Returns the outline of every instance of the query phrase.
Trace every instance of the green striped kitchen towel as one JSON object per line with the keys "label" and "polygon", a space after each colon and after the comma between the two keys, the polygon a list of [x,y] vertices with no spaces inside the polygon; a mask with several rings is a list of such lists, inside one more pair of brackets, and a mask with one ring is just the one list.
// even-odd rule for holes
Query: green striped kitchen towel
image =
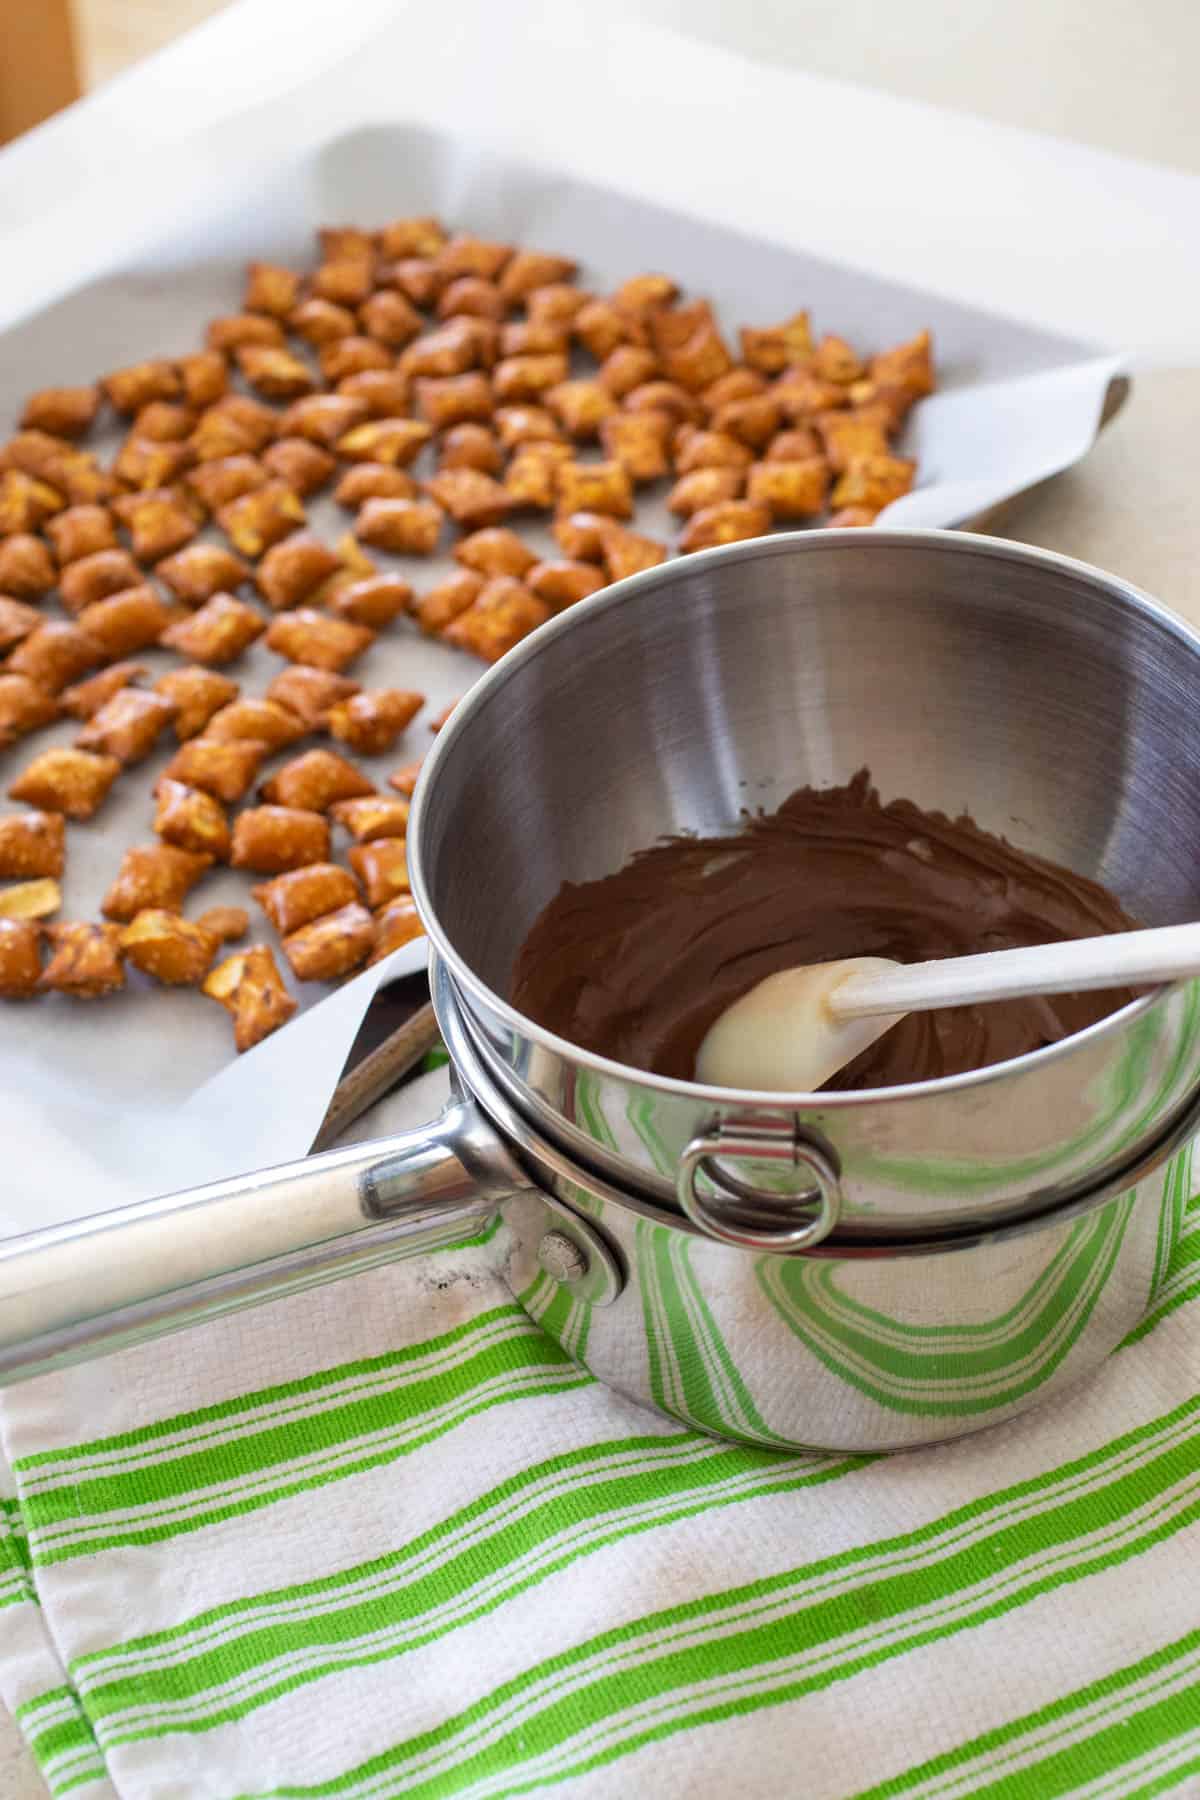
{"label": "green striped kitchen towel", "polygon": [[[874,1459],[729,1447],[642,1410],[590,1380],[510,1300],[486,1242],[391,1266],[17,1388],[0,1397],[0,1681],[53,1793],[163,1800],[563,1795],[575,1800],[621,1797],[999,1797],[1200,1795],[1200,1206],[1192,1204],[1150,1318],[1090,1384],[1016,1421],[941,1449]],[[404,1102],[429,1116],[440,1073],[424,1076]]]}

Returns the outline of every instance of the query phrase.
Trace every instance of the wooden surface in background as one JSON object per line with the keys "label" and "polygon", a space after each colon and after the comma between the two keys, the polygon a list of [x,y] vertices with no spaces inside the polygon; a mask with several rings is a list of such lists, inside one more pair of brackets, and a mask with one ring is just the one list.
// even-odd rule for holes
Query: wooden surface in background
{"label": "wooden surface in background", "polygon": [[84,87],[90,88],[113,77],[128,66],[159,49],[223,9],[232,0],[73,0]]}
{"label": "wooden surface in background", "polygon": [[74,30],[72,0],[4,0],[2,24],[3,43],[0,55],[0,143],[9,140],[37,124],[78,97],[81,90]]}
{"label": "wooden surface in background", "polygon": [[18,136],[76,99],[83,91],[107,80],[225,8],[232,0],[0,0],[0,144]]}

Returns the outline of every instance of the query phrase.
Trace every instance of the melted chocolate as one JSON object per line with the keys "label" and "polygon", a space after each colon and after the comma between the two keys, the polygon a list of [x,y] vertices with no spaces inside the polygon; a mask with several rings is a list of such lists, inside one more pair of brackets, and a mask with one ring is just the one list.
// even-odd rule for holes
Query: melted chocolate
{"label": "melted chocolate", "polygon": [[[618,873],[582,885],[566,883],[538,918],[517,957],[512,1000],[523,1013],[576,1045],[640,1069],[690,1080],[700,1042],[719,1013],[766,976],[792,966],[867,954],[910,962],[1120,931],[1137,924],[1101,886],[983,831],[966,816],[953,820],[900,799],[883,806],[864,769],[846,788],[798,790],[772,814],[750,818],[736,835],[718,838],[676,837],[637,855]],[[1030,1052],[1086,1027],[1130,1000],[1128,989],[1101,993],[1034,998],[909,1015],[827,1085],[832,1088],[866,1088],[951,1075]]]}

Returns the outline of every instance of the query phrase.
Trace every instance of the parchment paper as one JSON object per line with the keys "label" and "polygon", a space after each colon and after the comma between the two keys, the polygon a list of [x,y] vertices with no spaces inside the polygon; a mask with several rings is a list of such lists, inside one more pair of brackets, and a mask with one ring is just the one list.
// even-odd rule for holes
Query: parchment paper
{"label": "parchment paper", "polygon": [[[919,489],[885,514],[888,524],[951,525],[1076,461],[1091,444],[1118,357],[807,256],[565,177],[505,162],[481,144],[418,126],[381,124],[343,134],[312,150],[248,181],[238,132],[147,177],[146,214],[157,232],[130,263],[65,296],[0,336],[0,418],[9,419],[27,390],[87,378],[150,354],[177,354],[199,345],[208,317],[237,310],[248,256],[307,262],[318,223],[377,223],[409,211],[437,211],[459,227],[577,255],[584,283],[602,290],[638,270],[661,267],[713,299],[725,325],[769,322],[807,305],[819,329],[835,329],[867,349],[897,342],[928,323],[935,332],[943,391],[919,408],[910,441],[922,464]],[[306,1153],[377,984],[418,965],[425,947],[416,944],[322,1000],[323,989],[297,990],[306,1013],[248,1056],[233,1061],[228,1015],[192,992],[153,991],[132,971],[127,993],[89,1006],[58,999],[0,1009],[0,1233],[12,1233]],[[151,788],[172,746],[125,775],[93,824],[72,825],[63,917],[93,916],[128,842],[151,842]],[[419,688],[430,704],[392,754],[368,766],[379,776],[428,747],[427,719],[471,682],[481,665],[402,626],[384,634],[357,671],[369,685]],[[259,644],[232,671],[247,692],[259,692],[282,663]],[[245,897],[250,881],[225,870],[204,880],[193,908]],[[324,497],[310,505],[310,523],[325,536],[347,528],[351,520]],[[662,503],[638,508],[640,528],[671,536]],[[449,560],[403,566],[420,588],[434,584]],[[29,756],[29,741],[0,758],[5,784]],[[73,722],[35,741],[70,740]],[[138,658],[155,669],[174,660],[154,653]],[[255,937],[272,937],[257,915]],[[169,191],[173,224],[160,209]]]}

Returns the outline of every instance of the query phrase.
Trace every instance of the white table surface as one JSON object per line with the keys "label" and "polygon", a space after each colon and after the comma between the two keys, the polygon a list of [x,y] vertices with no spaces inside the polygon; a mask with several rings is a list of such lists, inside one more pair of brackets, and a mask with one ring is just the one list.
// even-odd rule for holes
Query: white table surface
{"label": "white table surface", "polygon": [[[761,54],[771,50],[771,20],[784,38],[775,62],[755,62],[641,27],[639,67],[622,70],[622,86],[639,108],[654,102],[662,141],[672,140],[662,109],[674,109],[681,137],[719,109],[733,123],[720,171],[677,157],[655,192],[768,231],[784,197],[800,195],[814,242],[863,266],[1129,348],[1141,364],[1169,368],[1137,380],[1133,401],[1086,463],[1020,504],[1006,524],[1010,534],[1103,563],[1152,590],[1200,624],[1200,512],[1194,501],[1194,421],[1200,414],[1200,257],[1200,180],[1184,171],[1166,169],[797,72],[813,8],[794,2],[754,9],[740,32],[723,6],[646,0],[646,11],[672,24],[694,10],[697,29]],[[7,310],[13,313],[13,273],[20,270],[29,294],[54,280],[58,244],[99,211],[117,233],[136,211],[147,167],[173,146],[311,78],[329,59],[328,47],[303,21],[329,11],[320,0],[242,0],[199,30],[0,153],[0,229]],[[1131,107],[1147,120],[1156,105],[1175,130],[1174,62],[1162,63],[1165,96],[1143,81],[1121,91],[1126,62],[1112,34],[1111,87],[1093,81],[1084,106],[1074,74],[1069,31],[1051,36],[1070,125],[1093,144],[1128,145]],[[472,0],[464,0],[450,29],[439,29],[427,7],[395,0],[359,0],[338,12],[343,55],[399,16],[431,79],[470,35]],[[0,1711],[0,1800],[44,1800],[45,1792],[12,1724]],[[534,155],[556,109],[548,102],[529,117],[513,81],[508,104],[486,122],[509,146]],[[978,55],[978,41],[961,34],[953,43],[961,105],[997,110],[995,69]],[[843,147],[836,205],[805,193],[807,158],[835,141]],[[867,0],[849,7],[863,23],[861,69],[894,87],[904,62],[884,70]],[[814,50],[812,62],[843,74],[856,63],[845,22],[838,39]],[[907,30],[936,34],[943,0],[923,0],[904,11]],[[1044,0],[1012,0],[1005,17],[1033,29]],[[559,0],[559,32],[593,30],[572,0]],[[1053,90],[1040,66],[1032,117],[1044,124]],[[1088,16],[1101,32],[1127,0],[1103,0]],[[585,114],[607,100],[602,81],[593,95],[559,97]],[[1169,131],[1163,141],[1186,164],[1187,141]],[[364,90],[362,117],[380,118],[379,100]],[[911,92],[931,91],[914,64]],[[1199,17],[1185,0],[1179,20]],[[947,90],[944,65],[932,88]]]}
{"label": "white table surface", "polygon": [[758,0],[736,7],[723,0],[635,0],[641,15],[727,48],[913,100],[1197,173],[1200,169],[1200,123],[1196,109],[1195,77],[1200,61],[1200,7],[1187,0],[1002,0],[958,0],[906,0],[903,6],[880,0]]}
{"label": "white table surface", "polygon": [[[542,163],[568,164],[656,198],[971,302],[1134,352],[1144,363],[1200,362],[1200,177],[802,72],[781,57],[752,60],[665,30],[614,1],[560,0],[549,10],[523,0],[461,0],[450,9],[427,0],[360,0],[338,10],[338,43],[330,48],[324,0],[245,0],[0,154],[0,232],[7,231],[5,269],[20,269],[22,286],[53,285],[71,265],[73,229],[102,221],[112,242],[129,233],[167,147],[188,136],[212,139],[231,115],[310,82],[285,117],[288,136],[384,115],[443,119]],[[1153,105],[1153,96],[1133,88],[1106,98],[1113,109]],[[388,31],[385,51],[354,62],[363,42]],[[574,59],[572,80],[544,77]],[[962,65],[967,94],[977,53]],[[253,125],[243,140],[250,158],[257,148]],[[761,23],[746,36],[763,51]],[[662,14],[665,0],[644,0],[647,10]],[[11,295],[0,290],[0,315],[11,309]]]}

